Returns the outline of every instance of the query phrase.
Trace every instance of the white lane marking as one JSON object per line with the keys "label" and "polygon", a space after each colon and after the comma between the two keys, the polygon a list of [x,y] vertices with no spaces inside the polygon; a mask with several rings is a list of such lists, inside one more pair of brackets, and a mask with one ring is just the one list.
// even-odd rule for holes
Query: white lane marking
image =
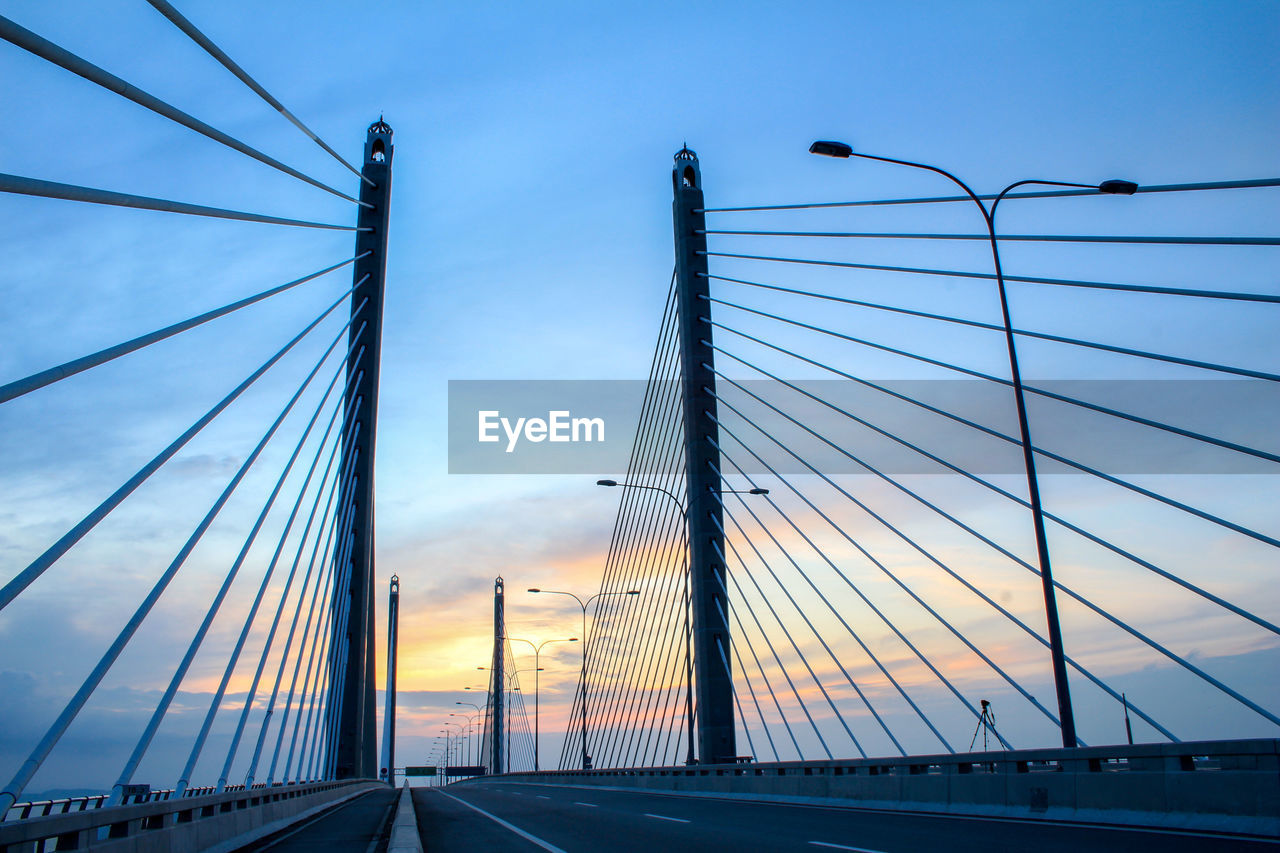
{"label": "white lane marking", "polygon": [[[700,792],[660,791],[613,786],[536,782],[509,783],[533,787],[570,789],[627,794],[641,794],[675,799],[741,803],[842,813],[846,814],[853,812],[893,816],[909,815],[933,820],[972,821],[1072,828],[1080,828],[1082,823],[1065,820],[1038,818],[1034,819],[991,815],[970,815],[923,811],[905,812],[901,810],[869,807],[856,805],[782,801],[761,797]],[[1231,836],[1208,831],[1108,824],[1105,828],[1110,832],[1176,836],[1219,840]],[[1272,846],[1276,843],[1267,839],[1262,842]],[[1089,828],[1097,825],[1082,824]]]}
{"label": "white lane marking", "polygon": [[536,795],[536,798],[543,799],[550,799],[550,797],[541,795]]}
{"label": "white lane marking", "polygon": [[825,842],[817,841],[810,841],[809,844],[815,846],[848,851],[855,851],[855,853],[882,853],[882,851],[873,850],[868,848],[864,848]]}
{"label": "white lane marking", "polygon": [[566,853],[568,852],[539,838],[490,813],[455,796],[437,789],[437,792],[479,813],[530,842],[551,853]]}
{"label": "white lane marking", "polygon": [[573,804],[586,807],[598,807],[597,804],[588,803],[584,802],[576,802],[576,800]]}
{"label": "white lane marking", "polygon": [[386,827],[387,822],[392,819],[393,812],[397,812],[400,797],[398,794],[392,800],[384,814],[374,835],[371,839],[369,844],[363,853],[374,853],[381,839],[383,831]]}
{"label": "white lane marking", "polygon": [[666,816],[648,813],[645,813],[644,816],[667,821],[683,823],[690,823],[689,820]]}

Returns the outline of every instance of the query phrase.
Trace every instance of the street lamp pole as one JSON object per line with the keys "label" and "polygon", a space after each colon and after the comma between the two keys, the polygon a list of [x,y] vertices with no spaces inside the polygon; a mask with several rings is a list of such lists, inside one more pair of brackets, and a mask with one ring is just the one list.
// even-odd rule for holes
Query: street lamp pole
{"label": "street lamp pole", "polygon": [[[475,732],[475,725],[480,712],[477,708],[477,713],[472,715],[451,712],[449,716],[457,716],[466,720],[466,741],[464,741],[463,759],[468,762],[472,761],[471,755],[471,751],[473,747],[473,732]],[[460,705],[465,703],[458,702],[454,704]]]}
{"label": "street lamp pole", "polygon": [[527,643],[534,649],[535,657],[535,723],[534,744],[535,772],[539,771],[539,689],[540,657],[541,649],[547,644],[559,642],[576,642],[579,638],[556,639],[546,640],[536,646],[531,640],[520,638],[509,638],[507,640]]}
{"label": "street lamp pole", "polygon": [[[483,713],[482,709],[476,703],[464,702],[459,701],[454,703],[457,705],[467,705],[474,708],[476,711],[476,715],[473,719],[478,720],[479,716]],[[472,761],[473,765],[476,763],[476,758],[478,758],[478,752],[475,756],[469,755],[468,759]],[[477,744],[475,748],[478,750],[478,737],[474,743]]]}
{"label": "street lamp pole", "polygon": [[[510,694],[515,691],[520,691],[520,687],[515,684],[519,673],[532,670],[527,669],[518,669],[513,671],[502,680],[505,685],[505,695],[508,699],[503,704],[506,723],[506,727],[504,730],[508,732],[508,746],[510,743],[510,728],[513,711],[510,699]],[[511,756],[509,748],[506,754],[507,771],[510,772]],[[478,665],[477,669],[483,671],[491,671],[486,667]],[[504,637],[505,640],[510,641],[511,637]]]}
{"label": "street lamp pole", "polygon": [[586,628],[586,616],[587,604],[599,597],[619,595],[638,595],[640,590],[630,590],[619,592],[603,592],[590,596],[585,602],[578,596],[572,592],[531,588],[527,592],[536,593],[558,594],[572,597],[580,606],[582,613],[582,638],[583,646],[582,663],[580,677],[582,748],[582,770],[590,769],[587,750],[587,660],[588,646]]}
{"label": "street lamp pole", "polygon": [[967,184],[952,173],[931,165],[855,152],[848,144],[830,141],[816,141],[810,146],[809,153],[838,158],[856,157],[926,170],[942,175],[961,188],[981,211],[988,232],[1001,308],[1017,412],[1044,599],[1052,663],[1059,710],[1063,747],[1071,748],[1077,745],[1077,740],[1055,592],[1033,450],[1025,404],[1025,397],[1018,362],[995,226],[995,214],[999,203],[1014,188],[1029,185],[1055,186],[1095,190],[1102,194],[1131,195],[1139,188],[1131,181],[1109,180],[1097,185],[1034,179],[1014,182],[997,194],[989,209]]}
{"label": "street lamp pole", "polygon": [[453,745],[454,749],[457,749],[458,745],[457,741],[463,736],[462,733],[466,728],[460,723],[452,723],[446,721],[443,725],[450,726],[454,726],[458,727],[460,731],[458,735],[454,736],[454,741]]}
{"label": "street lamp pole", "polygon": [[[685,552],[684,581],[684,646],[686,691],[687,748],[686,765],[696,764],[695,751],[695,725],[692,702],[693,680],[691,646],[690,605],[688,561],[688,553],[687,548]],[[601,479],[596,482],[598,486],[627,488],[654,491],[662,494],[672,501],[681,514],[685,527],[687,540],[689,533],[688,515],[683,503],[671,492],[663,487],[646,484],[620,482],[610,479]],[[721,490],[721,493],[764,495],[770,491],[766,488],[753,488],[749,490]]]}
{"label": "street lamp pole", "polygon": [[[520,691],[520,687],[515,684],[519,673],[531,670],[514,670],[502,680],[504,685],[504,695],[508,699],[503,703],[506,725],[504,731],[508,732],[508,747],[510,743],[510,733],[511,719],[513,712],[510,694],[516,691]],[[509,748],[506,752],[506,771],[510,773],[511,761],[511,752]],[[490,671],[488,667],[478,666],[476,670]],[[506,637],[504,639],[508,641],[512,638]]]}

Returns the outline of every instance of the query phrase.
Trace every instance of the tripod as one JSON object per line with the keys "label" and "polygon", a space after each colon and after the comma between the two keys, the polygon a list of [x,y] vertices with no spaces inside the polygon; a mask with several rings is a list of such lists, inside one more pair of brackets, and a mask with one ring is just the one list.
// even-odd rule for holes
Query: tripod
{"label": "tripod", "polygon": [[995,719],[994,712],[991,708],[991,704],[987,699],[980,700],[981,708],[981,714],[970,745],[970,751],[972,751],[980,731],[983,738],[984,752],[988,750],[988,733],[996,736]]}

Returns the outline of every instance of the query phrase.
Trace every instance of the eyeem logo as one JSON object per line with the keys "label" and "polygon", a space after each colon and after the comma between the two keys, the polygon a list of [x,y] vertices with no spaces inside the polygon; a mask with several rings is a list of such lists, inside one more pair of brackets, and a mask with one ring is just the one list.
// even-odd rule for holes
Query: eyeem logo
{"label": "eyeem logo", "polygon": [[517,418],[513,425],[510,419],[501,416],[498,410],[483,410],[478,412],[478,441],[484,443],[500,442],[499,428],[505,435],[507,440],[506,453],[512,453],[522,437],[529,442],[538,443],[543,441],[558,442],[604,442],[604,422],[602,418],[573,418],[568,410],[550,411],[547,418]]}

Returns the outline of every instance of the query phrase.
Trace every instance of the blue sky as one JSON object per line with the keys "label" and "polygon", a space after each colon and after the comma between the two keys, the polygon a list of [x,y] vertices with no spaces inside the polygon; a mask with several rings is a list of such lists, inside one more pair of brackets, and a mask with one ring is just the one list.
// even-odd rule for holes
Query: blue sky
{"label": "blue sky", "polygon": [[[379,444],[379,576],[401,575],[405,618],[401,685],[430,697],[402,728],[402,750],[421,749],[475,664],[486,659],[486,596],[496,573],[518,590],[541,584],[595,589],[617,504],[584,478],[446,476],[445,407],[447,379],[636,379],[645,377],[671,268],[670,157],[685,141],[699,153],[709,204],[728,205],[950,193],[933,175],[806,155],[813,138],[841,138],[867,151],[945,165],[985,192],[1027,175],[1090,182],[1119,176],[1147,184],[1274,176],[1280,126],[1280,8],[1269,2],[822,3],[380,3],[371,10],[330,2],[187,2],[180,9],[347,159],[359,158],[366,125],[382,114],[396,131]],[[348,258],[350,236],[2,196],[4,382]],[[4,406],[0,418],[8,449],[0,535],[6,577],[32,558],[350,284],[340,273],[159,346]],[[74,689],[129,607],[163,567],[320,350],[310,341],[0,617],[11,677],[54,705]],[[0,48],[0,158],[7,173],[340,224],[352,220],[351,206],[246,159],[11,46]],[[132,0],[48,4],[15,0],[4,15],[305,172],[354,192],[354,179],[146,5]],[[272,447],[103,688],[159,691],[165,670],[299,432]],[[1069,329],[1126,330],[1143,342],[1275,368],[1274,316],[1253,309],[1201,315],[1175,307],[1147,316],[1076,293],[1060,303],[1023,301]],[[1133,198],[1002,210],[1008,231],[1071,227],[1121,233],[1270,233],[1276,202]],[[1263,253],[1086,253],[1012,247],[1008,263],[1045,274],[1275,292],[1275,259]],[[912,291],[873,280],[871,293],[938,309],[989,311],[989,293]],[[1125,366],[1046,354],[1027,370],[1043,378],[1135,378]],[[571,612],[513,595],[508,618],[541,637],[574,630]],[[872,257],[987,269],[977,248],[869,248]],[[1176,483],[1262,523],[1275,522],[1230,484]],[[195,692],[208,689],[234,630],[227,620],[197,663]],[[576,658],[566,649],[544,687],[552,720],[567,696]],[[1275,556],[1252,551],[1238,591],[1276,607],[1254,569]],[[933,338],[927,342],[997,370],[1000,353]],[[896,210],[881,218],[828,217],[825,226],[911,226]],[[1216,652],[1274,653],[1227,630]],[[911,379],[915,368],[869,358],[868,375]],[[976,228],[969,211],[938,211],[937,230]],[[71,766],[53,764],[32,786],[70,784]],[[4,764],[19,762],[32,738],[15,734],[4,743]],[[141,775],[164,779],[174,759],[162,754]],[[124,758],[129,734],[102,751]],[[341,320],[328,322],[316,342],[336,335]],[[1088,496],[1063,494],[1096,512]]]}

